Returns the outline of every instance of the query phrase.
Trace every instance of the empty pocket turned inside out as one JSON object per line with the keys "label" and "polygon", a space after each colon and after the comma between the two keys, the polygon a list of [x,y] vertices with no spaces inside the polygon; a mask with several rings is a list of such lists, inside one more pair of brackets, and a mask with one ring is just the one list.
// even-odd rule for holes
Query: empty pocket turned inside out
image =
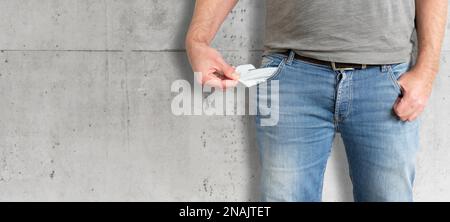
{"label": "empty pocket turned inside out", "polygon": [[240,77],[239,82],[246,86],[246,87],[250,87],[266,81],[272,77],[277,72],[278,68],[279,67],[274,67],[262,68],[256,69],[253,65],[249,64],[245,65],[237,66],[236,70],[240,75]]}

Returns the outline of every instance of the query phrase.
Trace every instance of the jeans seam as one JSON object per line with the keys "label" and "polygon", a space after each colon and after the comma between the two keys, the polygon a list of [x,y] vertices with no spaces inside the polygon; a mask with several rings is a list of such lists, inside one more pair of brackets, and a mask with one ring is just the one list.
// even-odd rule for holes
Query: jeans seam
{"label": "jeans seam", "polygon": [[401,87],[398,82],[396,76],[395,78],[394,72],[392,68],[392,66],[388,66],[388,72],[387,72],[391,81],[391,82],[393,85],[397,92],[398,93],[402,93],[402,91]]}
{"label": "jeans seam", "polygon": [[286,64],[286,62],[288,58],[289,57],[285,57],[278,66],[276,72],[272,75],[269,77],[268,77],[267,81],[275,79],[276,77],[280,75],[281,72],[284,68]]}
{"label": "jeans seam", "polygon": [[[336,95],[336,99],[335,104],[334,115],[333,117],[335,124],[337,130],[339,125],[340,119],[339,113],[341,98],[342,93],[341,90],[341,84],[342,79],[340,79],[337,83],[337,89],[334,91],[337,91]],[[338,75],[343,75],[343,73],[339,72],[338,71]]]}
{"label": "jeans seam", "polygon": [[345,120],[348,116],[349,116],[352,105],[353,92],[352,87],[352,75],[348,75],[348,100],[347,111],[343,117],[341,121]]}
{"label": "jeans seam", "polygon": [[[321,175],[320,175],[321,180],[321,184],[320,184],[318,192],[320,196],[319,196],[321,200],[322,198],[323,187],[324,179],[324,175],[326,170],[327,162],[331,153],[331,148],[330,148],[327,153],[326,159],[325,161],[325,165],[322,169]],[[333,137],[334,139],[334,136]]]}

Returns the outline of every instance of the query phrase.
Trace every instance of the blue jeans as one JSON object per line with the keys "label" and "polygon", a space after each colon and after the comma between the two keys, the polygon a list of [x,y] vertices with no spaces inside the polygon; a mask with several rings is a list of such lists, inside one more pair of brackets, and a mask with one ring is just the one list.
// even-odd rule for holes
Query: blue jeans
{"label": "blue jeans", "polygon": [[[419,121],[405,122],[398,119],[393,112],[393,105],[402,92],[397,79],[411,67],[408,63],[378,66],[348,71],[335,71],[329,66],[313,64],[295,59],[292,51],[289,56],[281,54],[273,54],[263,57],[263,67],[278,67],[278,71],[268,80],[279,80],[279,91],[271,91],[279,98],[278,123],[272,126],[261,126],[261,120],[264,116],[256,115],[257,141],[260,151],[262,178],[262,201],[321,201],[324,173],[335,133],[340,133],[344,143],[350,170],[350,176],[353,186],[354,201],[412,201],[412,193],[415,170],[415,159],[418,148],[418,138]],[[270,100],[273,96],[258,93],[258,102],[262,99]]]}

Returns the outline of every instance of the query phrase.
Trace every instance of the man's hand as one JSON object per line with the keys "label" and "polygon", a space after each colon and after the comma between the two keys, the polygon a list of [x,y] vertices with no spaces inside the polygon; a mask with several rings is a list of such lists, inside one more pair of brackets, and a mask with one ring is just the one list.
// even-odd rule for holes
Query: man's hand
{"label": "man's hand", "polygon": [[426,71],[413,69],[406,73],[400,78],[398,82],[402,89],[403,96],[399,97],[394,106],[394,111],[399,118],[403,121],[412,121],[416,119],[423,111],[432,92],[433,78],[430,78],[435,74],[426,73]]}
{"label": "man's hand", "polygon": [[418,54],[417,61],[413,69],[405,74],[399,79],[399,83],[403,90],[403,97],[398,99],[394,106],[394,110],[401,120],[406,121],[413,121],[422,113],[430,96],[434,79],[439,70],[440,56],[441,48],[446,25],[448,4],[448,0],[436,0],[432,1],[426,0],[415,0],[416,10],[416,25],[418,40]]}
{"label": "man's hand", "polygon": [[207,85],[225,90],[225,89],[236,86],[238,82],[237,81],[239,78],[239,74],[235,72],[235,68],[226,63],[218,51],[204,43],[187,43],[187,51],[188,55],[192,68],[196,75],[196,79],[199,83],[203,85]]}
{"label": "man's hand", "polygon": [[222,89],[235,86],[239,77],[234,68],[225,62],[220,53],[213,49],[210,45],[215,35],[228,14],[236,4],[238,0],[196,0],[196,2],[193,16],[186,38],[186,46],[187,54],[193,70],[196,74],[196,78],[199,83]]}

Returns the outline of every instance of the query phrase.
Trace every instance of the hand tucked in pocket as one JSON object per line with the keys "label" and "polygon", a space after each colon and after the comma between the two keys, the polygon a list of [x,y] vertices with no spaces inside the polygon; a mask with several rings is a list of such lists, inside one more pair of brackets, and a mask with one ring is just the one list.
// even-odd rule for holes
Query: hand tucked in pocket
{"label": "hand tucked in pocket", "polygon": [[414,121],[423,111],[431,94],[434,76],[430,73],[426,73],[425,71],[413,69],[406,73],[400,78],[398,82],[402,89],[402,97],[399,97],[394,106],[394,111],[399,118],[403,121]]}

